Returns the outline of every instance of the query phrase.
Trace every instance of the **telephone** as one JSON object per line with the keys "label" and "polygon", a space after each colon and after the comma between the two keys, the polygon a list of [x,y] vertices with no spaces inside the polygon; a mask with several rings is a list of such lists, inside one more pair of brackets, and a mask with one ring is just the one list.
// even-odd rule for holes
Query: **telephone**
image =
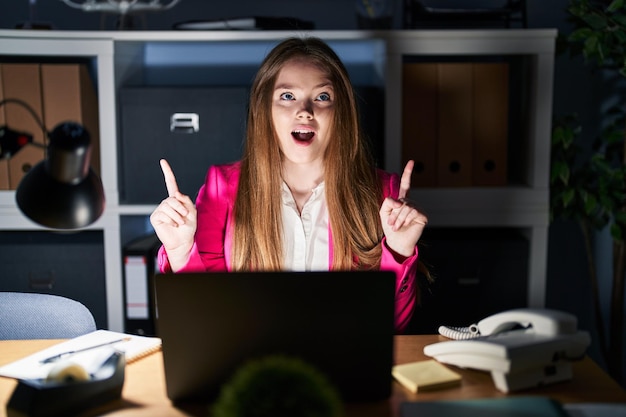
{"label": "telephone", "polygon": [[461,367],[482,370],[491,372],[494,383],[500,391],[508,392],[567,380],[573,378],[571,362],[582,358],[590,342],[589,332],[577,330],[577,318],[569,313],[556,310],[532,308],[523,308],[505,311],[486,318],[465,328],[442,326],[438,329],[441,335],[457,340],[445,341],[425,346],[424,353],[440,362]]}

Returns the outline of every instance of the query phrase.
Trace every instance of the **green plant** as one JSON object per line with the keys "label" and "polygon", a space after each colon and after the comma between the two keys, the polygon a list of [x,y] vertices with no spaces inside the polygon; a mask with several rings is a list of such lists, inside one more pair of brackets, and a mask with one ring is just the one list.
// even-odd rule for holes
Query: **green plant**
{"label": "green plant", "polygon": [[311,365],[300,359],[279,355],[275,355],[249,361],[241,366],[223,387],[219,397],[213,406],[212,415],[218,417],[339,417],[342,413],[342,404],[339,396],[334,387],[323,374]]}
{"label": "green plant", "polygon": [[617,71],[626,78],[626,17],[625,0],[602,1],[584,0],[571,0],[567,10],[571,16],[570,21],[575,25],[575,30],[567,37],[572,51],[575,54],[581,53],[587,62],[592,63],[601,68],[609,68]]}
{"label": "green plant", "polygon": [[[551,194],[551,218],[562,217],[577,220],[583,233],[589,264],[589,271],[594,291],[594,300],[601,348],[611,374],[619,381],[622,377],[623,333],[624,323],[624,282],[626,271],[626,140],[626,103],[621,103],[603,112],[603,125],[591,148],[587,149],[579,143],[582,129],[574,115],[556,122],[553,129],[552,148]],[[601,1],[585,0],[571,0],[567,10],[574,28],[564,42],[565,49],[572,55],[582,55],[586,63],[606,74],[615,85],[615,92],[626,79],[626,0]],[[612,291],[608,347],[599,305],[598,282],[592,248],[592,231],[608,227],[613,241],[613,254]]]}
{"label": "green plant", "polygon": [[[616,121],[626,121],[623,114],[597,138],[591,150],[586,150],[582,145],[582,129],[575,114],[556,121],[553,127],[552,142],[551,195],[551,221],[557,217],[576,221],[582,231],[588,264],[588,273],[591,280],[597,330],[599,337],[600,350],[608,364],[610,358],[600,305],[599,283],[593,251],[593,231],[602,229],[609,226],[614,233],[613,239],[623,239],[623,213],[619,210],[625,199],[624,191],[626,187],[624,181],[625,166],[616,162],[611,163],[610,159],[614,158],[617,152],[606,146],[601,146],[604,141],[612,141],[624,134]],[[583,155],[591,154],[588,158],[580,160]]]}

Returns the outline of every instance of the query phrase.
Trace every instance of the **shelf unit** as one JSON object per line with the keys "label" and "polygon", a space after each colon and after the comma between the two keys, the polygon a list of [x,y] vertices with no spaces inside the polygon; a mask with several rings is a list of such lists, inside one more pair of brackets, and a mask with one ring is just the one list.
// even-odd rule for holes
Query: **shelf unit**
{"label": "shelf unit", "polygon": [[[107,203],[103,216],[87,229],[102,230],[104,238],[107,320],[109,329],[122,331],[124,320],[121,239],[121,224],[124,216],[148,216],[157,205],[120,205],[118,178],[118,146],[119,126],[117,93],[122,86],[160,83],[160,79],[183,70],[185,83],[204,72],[218,78],[229,75],[217,66],[227,61],[231,67],[241,66],[243,75],[254,70],[271,45],[289,36],[313,35],[328,41],[347,64],[354,82],[384,87],[385,111],[384,165],[386,170],[401,172],[402,65],[404,56],[505,55],[524,55],[529,61],[528,93],[530,114],[525,138],[528,164],[523,173],[523,184],[502,187],[411,189],[411,198],[419,202],[429,217],[431,227],[511,227],[523,229],[530,242],[528,289],[528,305],[535,307],[544,306],[549,212],[549,169],[553,71],[556,29],[508,29],[499,30],[316,31],[295,33],[270,31],[178,32],[167,31],[125,32],[39,31],[0,30],[0,63],[5,56],[14,59],[86,58],[94,61],[98,94],[102,177]],[[15,191],[0,191],[0,230],[45,230],[26,219],[15,206]],[[241,54],[231,53],[239,47]]]}

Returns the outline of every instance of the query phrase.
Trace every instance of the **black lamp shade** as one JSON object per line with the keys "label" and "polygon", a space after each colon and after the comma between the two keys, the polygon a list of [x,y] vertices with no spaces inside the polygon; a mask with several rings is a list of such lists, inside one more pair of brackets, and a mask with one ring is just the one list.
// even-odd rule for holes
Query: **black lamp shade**
{"label": "black lamp shade", "polygon": [[17,189],[16,198],[20,210],[33,221],[44,226],[57,229],[74,229],[87,226],[96,221],[104,211],[105,201],[103,187],[99,178],[88,166],[91,152],[89,135],[85,128],[75,123],[67,122],[57,126],[49,135],[48,153],[46,159],[35,166],[24,176]]}

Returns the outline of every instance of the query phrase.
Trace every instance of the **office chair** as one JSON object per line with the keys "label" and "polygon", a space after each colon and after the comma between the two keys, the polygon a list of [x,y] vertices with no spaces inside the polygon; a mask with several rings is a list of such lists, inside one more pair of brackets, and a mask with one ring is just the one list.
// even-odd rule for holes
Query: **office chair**
{"label": "office chair", "polygon": [[95,320],[91,312],[81,303],[71,299],[55,295],[35,293],[7,292],[0,292],[0,340],[41,339],[64,339],[76,337],[96,330]]}

